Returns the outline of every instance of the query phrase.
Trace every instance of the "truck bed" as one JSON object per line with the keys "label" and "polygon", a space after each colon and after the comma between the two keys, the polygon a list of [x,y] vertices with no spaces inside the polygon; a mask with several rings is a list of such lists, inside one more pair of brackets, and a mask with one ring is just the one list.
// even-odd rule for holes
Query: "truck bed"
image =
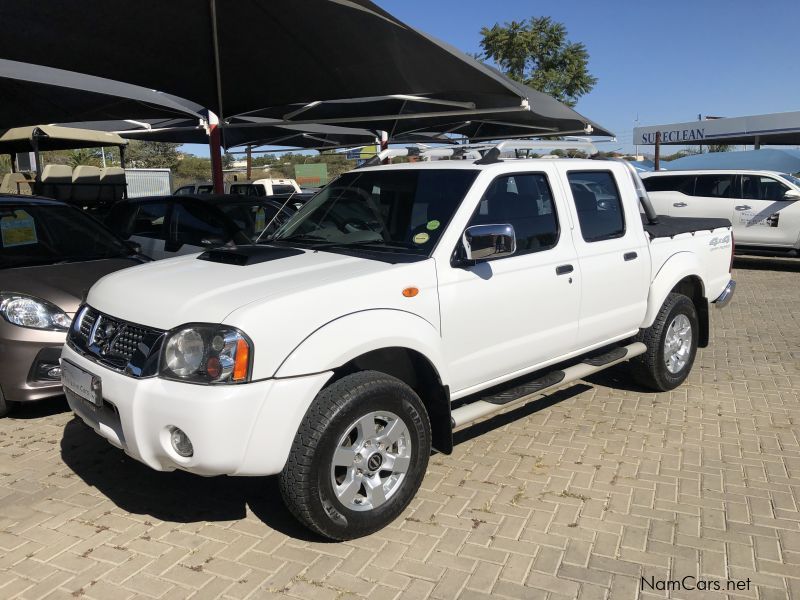
{"label": "truck bed", "polygon": [[651,239],[668,237],[672,237],[684,233],[689,233],[697,231],[711,231],[718,228],[726,228],[731,227],[731,223],[728,219],[720,218],[684,217],[675,217],[663,215],[658,215],[659,222],[655,224],[648,223],[646,217],[642,214],[643,227]]}

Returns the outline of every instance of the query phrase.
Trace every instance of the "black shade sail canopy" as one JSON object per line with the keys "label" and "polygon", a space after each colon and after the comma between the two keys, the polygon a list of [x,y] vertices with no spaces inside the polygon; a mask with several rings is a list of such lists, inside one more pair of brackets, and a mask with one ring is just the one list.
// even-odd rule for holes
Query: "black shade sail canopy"
{"label": "black shade sail canopy", "polygon": [[513,81],[507,80],[516,90],[522,103],[516,107],[503,106],[497,96],[487,96],[466,92],[460,96],[478,109],[459,108],[454,100],[450,109],[445,113],[440,106],[433,113],[430,102],[413,97],[379,98],[319,102],[293,107],[291,111],[281,116],[279,109],[268,109],[230,119],[230,126],[237,126],[239,137],[246,128],[285,123],[338,123],[353,127],[387,131],[390,140],[395,141],[416,133],[461,135],[472,140],[500,139],[509,137],[554,136],[573,134],[613,137],[613,133],[548,95]]}
{"label": "black shade sail canopy", "polygon": [[[224,127],[221,146],[226,149],[249,146],[272,146],[286,148],[317,149],[341,148],[374,144],[377,135],[373,132],[363,129],[350,128],[328,125],[306,124],[308,125],[261,125],[257,127],[240,128],[235,125]],[[67,128],[91,129],[100,132],[109,132],[126,139],[156,142],[168,142],[190,144],[204,144],[208,142],[208,134],[207,127],[197,120],[179,119],[157,119],[84,122],[62,124]],[[431,136],[418,136],[428,140]]]}
{"label": "black shade sail canopy", "polygon": [[[44,67],[33,67],[29,64],[0,58],[0,130],[14,127],[66,121],[82,121],[115,119],[160,118],[199,116],[203,109],[199,105],[162,93],[135,85],[112,81],[64,70]],[[0,35],[0,46],[5,46],[4,37]],[[5,3],[0,12],[5,11]]]}
{"label": "black shade sail canopy", "polygon": [[[506,78],[451,47],[409,27],[367,0],[95,0],[81,0],[80,4],[63,0],[38,0],[34,2],[3,2],[0,6],[0,21],[5,25],[0,40],[0,59],[70,71],[132,85],[191,101],[214,112],[221,120],[267,108],[290,111],[299,104],[347,98],[371,98],[410,94],[430,100],[461,99],[465,93],[492,99],[493,105],[520,106],[519,92]],[[36,118],[36,122],[60,120]],[[445,104],[437,109],[456,108]]]}

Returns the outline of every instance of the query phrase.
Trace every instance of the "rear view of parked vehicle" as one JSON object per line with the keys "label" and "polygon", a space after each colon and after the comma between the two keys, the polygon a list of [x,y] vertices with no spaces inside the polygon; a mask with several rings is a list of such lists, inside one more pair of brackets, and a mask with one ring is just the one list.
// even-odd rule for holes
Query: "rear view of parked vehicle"
{"label": "rear view of parked vehicle", "polygon": [[0,201],[0,355],[0,417],[5,416],[16,403],[38,400],[60,395],[62,391],[59,358],[70,322],[89,287],[106,274],[141,263],[147,260],[83,211],[60,202],[28,196],[1,196]]}
{"label": "rear view of parked vehicle", "polygon": [[[141,246],[143,253],[156,260],[200,252],[207,248],[230,244],[249,243],[252,239],[246,235],[237,224],[222,211],[203,200],[214,196],[209,195],[187,196],[172,196],[131,199],[114,205],[105,219],[106,225],[119,236]],[[234,200],[238,198],[222,197],[223,201],[227,198]]]}
{"label": "rear view of parked vehicle", "polygon": [[800,179],[788,174],[769,171],[748,171],[714,170],[710,171],[662,171],[642,174],[644,184],[657,211],[663,215],[728,218],[732,223],[738,252],[793,256],[800,256]]}

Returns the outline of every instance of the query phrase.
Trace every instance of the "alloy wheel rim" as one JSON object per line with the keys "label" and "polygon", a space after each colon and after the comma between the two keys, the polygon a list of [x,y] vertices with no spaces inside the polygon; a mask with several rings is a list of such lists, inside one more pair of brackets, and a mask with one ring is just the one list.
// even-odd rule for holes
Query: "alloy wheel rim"
{"label": "alloy wheel rim", "polygon": [[380,507],[395,495],[404,482],[411,460],[412,445],[408,428],[400,416],[388,411],[378,411],[368,413],[352,422],[340,439],[335,448],[330,468],[331,481],[335,495],[343,506],[353,511],[367,511]]}
{"label": "alloy wheel rim", "polygon": [[679,314],[673,320],[667,329],[664,345],[664,360],[667,370],[674,375],[682,371],[688,362],[692,347],[692,326],[687,316],[683,314]]}

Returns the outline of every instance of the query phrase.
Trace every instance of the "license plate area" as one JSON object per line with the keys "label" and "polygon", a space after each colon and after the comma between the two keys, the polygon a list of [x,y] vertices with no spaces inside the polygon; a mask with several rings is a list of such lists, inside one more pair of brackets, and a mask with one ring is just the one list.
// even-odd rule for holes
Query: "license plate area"
{"label": "license plate area", "polygon": [[101,378],[90,373],[67,360],[62,359],[62,385],[67,390],[95,407],[99,408],[103,406],[102,389]]}

